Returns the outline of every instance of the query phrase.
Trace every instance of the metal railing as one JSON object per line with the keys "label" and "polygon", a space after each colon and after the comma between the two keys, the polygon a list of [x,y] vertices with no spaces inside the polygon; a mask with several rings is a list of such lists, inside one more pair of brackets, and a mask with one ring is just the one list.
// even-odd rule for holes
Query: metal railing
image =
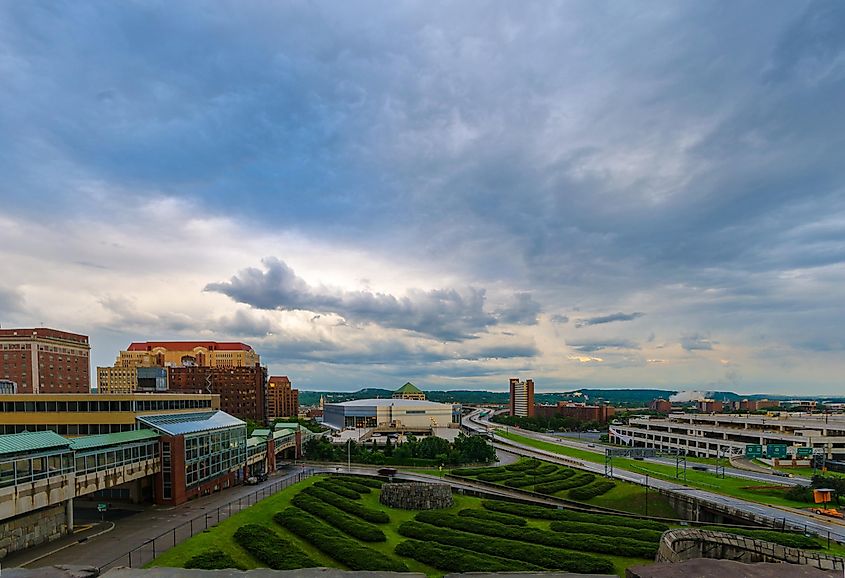
{"label": "metal railing", "polygon": [[121,567],[140,568],[151,562],[159,555],[173,547],[227,519],[233,515],[282,490],[307,478],[314,474],[314,470],[309,468],[289,477],[267,485],[245,496],[241,496],[215,508],[208,509],[202,514],[193,518],[150,539],[103,565],[99,567],[100,574],[114,567]]}

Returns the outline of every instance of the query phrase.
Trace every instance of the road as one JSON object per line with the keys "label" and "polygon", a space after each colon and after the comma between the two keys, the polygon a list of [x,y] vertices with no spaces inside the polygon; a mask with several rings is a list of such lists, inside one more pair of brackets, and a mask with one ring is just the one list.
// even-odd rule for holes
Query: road
{"label": "road", "polygon": [[[703,490],[617,468],[614,468],[613,477],[621,480],[691,496],[703,502],[735,508],[768,519],[773,526],[783,523],[794,528],[808,531],[825,538],[829,535],[831,539],[841,542],[845,541],[845,525],[825,519],[810,512],[804,513],[799,510],[763,505]],[[537,457],[554,462],[571,465],[575,462],[582,469],[604,475],[604,465],[568,457],[556,453],[538,449],[494,435],[494,446],[512,451],[524,456]],[[467,416],[464,423],[470,428],[480,433],[487,433],[490,427],[502,427],[480,418],[481,411],[476,411]],[[546,441],[559,442],[557,438],[520,430],[521,435]],[[573,442],[578,449],[595,450],[577,442]],[[572,440],[566,440],[566,445],[570,447]],[[777,479],[782,483],[782,478]]]}

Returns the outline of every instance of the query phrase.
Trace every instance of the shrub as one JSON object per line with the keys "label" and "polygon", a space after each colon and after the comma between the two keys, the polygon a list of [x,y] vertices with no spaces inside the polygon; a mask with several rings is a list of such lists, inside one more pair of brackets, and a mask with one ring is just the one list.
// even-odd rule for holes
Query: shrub
{"label": "shrub", "polygon": [[314,486],[327,490],[349,499],[360,499],[360,494],[348,487],[332,482],[329,480],[324,480],[314,484]]}
{"label": "shrub", "polygon": [[381,542],[386,541],[386,537],[382,530],[371,524],[355,518],[334,506],[310,494],[300,493],[293,497],[291,504],[317,517],[347,534],[366,542]]}
{"label": "shrub", "polygon": [[785,494],[786,498],[794,501],[805,502],[813,502],[813,495],[810,487],[799,484],[791,487]]}
{"label": "shrub", "polygon": [[494,473],[500,472],[503,468],[495,467],[482,467],[480,468],[460,468],[452,470],[451,473],[458,476],[476,476],[481,474]]}
{"label": "shrub", "polygon": [[609,480],[598,479],[587,485],[575,488],[569,491],[568,497],[577,500],[588,500],[603,494],[614,488],[616,484]]}
{"label": "shrub", "polygon": [[552,464],[543,464],[538,467],[531,470],[526,471],[526,474],[534,475],[539,476],[544,476],[552,474],[558,472],[559,466]]}
{"label": "shrub", "polygon": [[391,520],[386,512],[372,508],[367,507],[326,490],[322,488],[312,486],[302,490],[302,493],[311,495],[342,510],[347,513],[372,523],[387,523]]}
{"label": "shrub", "polygon": [[357,482],[342,478],[329,478],[329,482],[334,484],[339,485],[354,491],[360,494],[367,494],[371,493],[372,489],[371,487]]}
{"label": "shrub", "polygon": [[535,486],[534,491],[545,494],[551,494],[581,486],[591,483],[595,479],[595,475],[590,473],[582,472],[569,478],[542,484]]}
{"label": "shrub", "polygon": [[515,472],[520,472],[525,471],[539,467],[543,463],[539,460],[535,459],[531,458],[532,459],[523,459],[514,464],[510,464],[503,467],[507,470]]}
{"label": "shrub", "polygon": [[704,526],[699,529],[729,533],[775,543],[785,546],[801,549],[821,549],[823,546],[816,538],[793,532],[781,532],[772,530],[756,529],[734,528],[728,528],[717,526]]}
{"label": "shrub", "polygon": [[574,553],[555,548],[494,537],[482,536],[452,529],[436,527],[413,521],[400,524],[399,533],[403,536],[455,546],[476,552],[527,562],[548,569],[565,570],[585,573],[612,572],[613,566],[610,561],[594,556],[578,553]]}
{"label": "shrub", "polygon": [[329,479],[345,480],[354,482],[363,485],[378,489],[381,488],[384,482],[381,480],[373,477],[365,476],[339,475],[333,475]]}
{"label": "shrub", "polygon": [[602,536],[586,534],[553,534],[538,528],[508,526],[487,520],[484,524],[478,524],[471,520],[444,512],[430,510],[421,512],[416,515],[416,520],[431,525],[450,528],[476,534],[491,536],[573,550],[606,553],[622,556],[645,558],[653,558],[657,551],[657,544],[649,543],[633,539],[618,537],[611,541]]}
{"label": "shrub", "polygon": [[469,551],[456,547],[438,543],[407,540],[396,545],[395,552],[400,555],[408,557],[443,571],[456,572],[471,572],[476,571],[497,572],[531,570],[540,570],[541,568],[524,562],[505,559]]}
{"label": "shrub", "polygon": [[583,522],[559,521],[552,521],[550,525],[551,530],[562,533],[587,534],[592,534],[602,536],[614,536],[629,537],[640,541],[651,542],[659,542],[663,532],[656,530],[647,530],[649,529],[623,527],[612,525],[606,525]]}
{"label": "shrub", "polygon": [[669,529],[668,525],[656,521],[609,514],[601,514],[562,509],[493,500],[485,500],[481,502],[485,509],[522,516],[529,518],[568,521],[586,522],[591,523],[657,530],[663,532]]}
{"label": "shrub", "polygon": [[359,543],[345,534],[331,527],[305,512],[295,507],[290,507],[272,516],[274,521],[294,534],[308,542],[337,561],[353,570],[366,570],[375,571],[379,570],[405,572],[409,571],[405,564]]}
{"label": "shrub", "polygon": [[257,524],[248,524],[238,528],[234,535],[234,540],[254,557],[272,569],[279,570],[288,570],[309,567],[321,566],[292,543],[284,539],[271,529]]}
{"label": "shrub", "polygon": [[486,481],[491,482],[496,482],[506,480],[514,477],[520,475],[514,472],[499,469],[499,471],[493,472],[481,473],[476,476],[478,480]]}
{"label": "shrub", "polygon": [[543,476],[535,476],[531,474],[532,469],[525,473],[527,475],[515,477],[510,480],[504,484],[512,487],[523,487],[531,485],[537,486],[559,481],[566,480],[572,477],[576,474],[575,470],[567,468],[551,474]]}
{"label": "shrub", "polygon": [[202,569],[206,569],[210,570],[217,569],[227,569],[232,568],[241,570],[245,569],[234,561],[229,554],[217,549],[210,549],[196,555],[191,558],[184,564],[183,568]]}
{"label": "shrub", "polygon": [[509,487],[522,487],[526,486],[531,485],[532,481],[531,477],[521,476],[518,476],[505,480],[504,484]]}
{"label": "shrub", "polygon": [[505,525],[514,526],[526,526],[527,522],[525,519],[514,515],[480,509],[467,508],[460,511],[458,515],[468,517],[484,520],[491,520]]}

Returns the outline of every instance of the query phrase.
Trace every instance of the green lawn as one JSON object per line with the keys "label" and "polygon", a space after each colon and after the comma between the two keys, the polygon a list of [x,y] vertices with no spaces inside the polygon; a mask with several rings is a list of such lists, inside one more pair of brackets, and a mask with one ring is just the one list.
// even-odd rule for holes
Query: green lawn
{"label": "green lawn", "polygon": [[[763,487],[749,480],[728,476],[722,479],[711,473],[697,471],[687,468],[686,481],[675,479],[675,466],[614,457],[613,462],[614,468],[635,472],[666,480],[682,483],[688,486],[711,491],[759,503],[798,508],[809,507],[809,504],[786,499],[782,494],[788,487],[769,485]],[[604,463],[604,456],[590,452],[553,443],[541,441],[510,432],[498,432],[501,436],[525,445],[594,463]]]}
{"label": "green lawn", "polygon": [[[297,545],[317,562],[327,567],[346,568],[278,525],[271,519],[275,513],[289,506],[291,498],[302,489],[318,481],[322,476],[316,476],[279,492],[162,554],[147,566],[182,567],[188,559],[211,548],[216,548],[229,554],[236,562],[249,569],[264,566],[248,554],[234,541],[233,534],[241,525],[252,523],[265,525]],[[394,548],[404,538],[396,531],[400,523],[414,518],[417,512],[388,508],[378,502],[378,490],[362,495],[360,504],[386,511],[391,519],[390,524],[379,524],[388,539],[384,543],[367,543],[368,547],[376,549],[391,557],[395,557]],[[600,555],[612,561],[618,575],[623,577],[627,566],[651,563],[651,560]],[[481,499],[456,494],[454,506],[445,511],[457,512],[465,508],[481,508]],[[441,577],[444,573],[414,560],[402,558],[411,571],[421,572],[432,577]],[[529,525],[549,531],[549,521],[529,520]]]}

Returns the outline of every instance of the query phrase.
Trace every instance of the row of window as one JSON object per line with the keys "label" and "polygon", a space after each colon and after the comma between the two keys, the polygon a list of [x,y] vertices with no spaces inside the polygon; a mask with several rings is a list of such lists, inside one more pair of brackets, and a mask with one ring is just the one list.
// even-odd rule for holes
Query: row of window
{"label": "row of window", "polygon": [[104,449],[84,454],[76,453],[76,474],[84,474],[99,471],[158,457],[158,440],[153,440],[113,449]]}
{"label": "row of window", "polygon": [[186,487],[190,487],[216,477],[242,465],[246,460],[246,430],[245,426],[185,436]]}
{"label": "row of window", "polygon": [[0,402],[0,411],[9,413],[16,412],[112,412],[151,411],[186,409],[198,409],[211,408],[211,399],[169,399],[167,400],[77,401],[18,401]]}
{"label": "row of window", "polygon": [[6,424],[0,426],[0,434],[4,435],[20,433],[27,431],[53,431],[60,435],[65,436],[96,435],[135,430],[134,424]]}
{"label": "row of window", "polygon": [[41,479],[73,472],[73,457],[71,452],[66,451],[49,455],[21,457],[0,462],[0,487],[11,486],[35,481]]}

